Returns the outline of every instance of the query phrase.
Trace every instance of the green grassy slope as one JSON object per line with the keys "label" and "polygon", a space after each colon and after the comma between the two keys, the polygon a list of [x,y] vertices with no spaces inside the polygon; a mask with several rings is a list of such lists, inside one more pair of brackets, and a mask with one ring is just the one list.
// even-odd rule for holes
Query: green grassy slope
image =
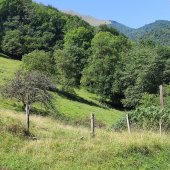
{"label": "green grassy slope", "polygon": [[[10,100],[4,100],[0,95],[0,169],[19,170],[40,170],[59,170],[66,170],[87,169],[91,170],[100,169],[152,169],[166,170],[170,169],[170,135],[165,135],[161,136],[150,132],[134,133],[130,136],[125,132],[123,133],[115,133],[101,129],[96,129],[96,135],[94,139],[90,138],[90,132],[88,128],[71,126],[61,123],[61,121],[48,117],[44,117],[32,114],[30,118],[31,122],[31,137],[26,136],[24,132],[25,114],[21,111],[21,106],[18,102]],[[63,94],[54,94],[56,97],[56,106],[61,117],[63,117],[65,123],[66,119],[70,123],[84,125],[89,122],[89,117],[91,112],[94,112],[98,123],[110,126],[125,113],[116,110],[107,108],[100,103],[96,95],[89,93],[82,89],[75,89],[76,96],[70,96]],[[20,66],[22,62],[0,57],[0,85],[12,78],[15,72]],[[34,108],[41,110],[40,107],[35,105]]]}
{"label": "green grassy slope", "polygon": [[4,55],[0,53],[0,84],[2,84],[6,81],[10,79],[11,79],[14,74],[14,73],[19,67],[21,63],[20,61],[8,59],[7,58],[3,58],[5,57]]}
{"label": "green grassy slope", "polygon": [[[124,113],[114,109],[110,109],[106,107],[99,103],[98,98],[96,95],[89,93],[86,91],[82,89],[76,89],[75,91],[75,95],[70,97],[70,96],[63,94],[54,94],[55,98],[55,104],[57,109],[56,116],[61,119],[70,124],[85,125],[87,126],[89,123],[89,119],[91,112],[95,113],[96,118],[97,122],[97,126],[110,126],[120,118]],[[20,65],[22,64],[21,61],[13,60],[1,57],[0,58],[0,85],[1,85],[6,81],[12,78],[17,69],[19,69]],[[8,100],[4,100],[0,95],[0,109],[6,109],[17,110],[21,111],[21,105],[18,103],[14,101]],[[44,111],[40,107],[34,106],[34,110],[35,109],[37,113],[41,113]]]}
{"label": "green grassy slope", "polygon": [[97,120],[99,120],[98,124],[100,125],[98,126],[102,126],[103,123],[109,125],[111,125],[119,119],[123,114],[123,112],[118,111],[118,110],[106,108],[101,104],[97,101],[97,97],[95,95],[91,94],[86,91],[82,89],[78,90],[76,90],[76,95],[78,96],[78,100],[80,97],[80,101],[67,98],[63,96],[57,96],[56,100],[56,104],[58,111],[68,118],[68,120],[72,121],[80,125],[83,124],[87,125],[87,124],[89,121],[90,114],[93,112],[94,113]]}
{"label": "green grassy slope", "polygon": [[67,126],[57,122],[53,119],[39,116],[31,116],[31,131],[35,138],[26,138],[23,132],[25,116],[24,113],[15,112],[6,110],[0,110],[0,169],[21,170],[62,170],[77,170],[82,169],[87,170],[100,170],[109,169],[132,170],[145,169],[166,170],[170,169],[170,135],[160,137],[159,135],[151,133],[143,133],[137,134],[135,133],[130,136],[126,133],[115,133],[97,129],[95,138],[91,140],[89,133],[89,129]]}

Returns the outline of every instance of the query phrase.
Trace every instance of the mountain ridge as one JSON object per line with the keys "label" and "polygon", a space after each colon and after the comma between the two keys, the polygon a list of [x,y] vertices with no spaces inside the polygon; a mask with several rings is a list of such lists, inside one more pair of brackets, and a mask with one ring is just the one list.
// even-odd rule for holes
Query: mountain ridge
{"label": "mountain ridge", "polygon": [[153,41],[157,44],[164,45],[170,45],[170,21],[166,20],[157,20],[151,23],[150,23],[138,28],[132,28],[125,25],[116,21],[112,20],[104,20],[96,19],[95,17],[84,15],[82,15],[76,12],[72,11],[65,11],[63,10],[62,12],[72,15],[76,15],[78,16],[90,24],[90,25],[95,26],[103,25],[107,25],[116,29],[120,32],[124,34],[129,38],[135,41],[139,41],[141,39],[149,39]]}
{"label": "mountain ridge", "polygon": [[67,10],[69,11],[65,10],[60,10],[63,12],[67,14],[75,16],[75,15],[80,17],[81,18],[85,21],[89,23],[89,24],[93,26],[97,26],[106,24],[107,25],[111,24],[112,23],[108,20],[96,19],[96,18],[89,15],[82,15],[77,12],[76,12],[72,10]]}

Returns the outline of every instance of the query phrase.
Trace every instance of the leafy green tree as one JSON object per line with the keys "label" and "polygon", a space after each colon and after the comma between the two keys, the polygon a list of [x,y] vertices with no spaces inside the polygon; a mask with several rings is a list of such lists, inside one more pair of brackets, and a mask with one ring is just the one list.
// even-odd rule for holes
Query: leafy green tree
{"label": "leafy green tree", "polygon": [[57,76],[60,81],[59,83],[61,84],[63,89],[66,90],[70,90],[72,86],[73,87],[76,86],[76,64],[77,64],[74,57],[72,57],[69,53],[68,55],[68,51],[64,50],[57,50],[54,55],[55,55],[57,72]]}
{"label": "leafy green tree", "polygon": [[146,47],[146,48],[150,47],[151,48],[155,48],[156,47],[156,43],[150,39],[145,38],[141,38],[139,42],[142,47]]}
{"label": "leafy green tree", "polygon": [[87,60],[90,54],[91,40],[93,36],[93,32],[83,27],[79,27],[79,28],[67,33],[64,39],[64,46],[63,50],[59,50],[55,52],[55,56],[57,65],[57,70],[60,81],[62,85],[66,87],[71,86],[69,87],[79,86],[80,84],[80,80],[82,75],[82,71],[86,65],[87,64]]}
{"label": "leafy green tree", "polygon": [[108,32],[98,32],[100,33],[96,34],[92,41],[92,54],[89,59],[88,62],[88,66],[84,69],[83,73],[82,84],[88,88],[89,90],[94,92],[99,95],[104,99],[109,99],[113,101],[116,100],[115,95],[119,94],[118,80],[117,78],[119,70],[118,67],[120,59],[120,53],[125,49],[123,45],[119,46],[122,37],[120,36],[115,36]]}
{"label": "leafy green tree", "polygon": [[1,46],[3,51],[7,54],[14,57],[17,56],[22,56],[23,52],[22,37],[22,33],[18,30],[9,30],[11,31],[6,31],[6,33],[4,37],[3,36],[2,44]]}
{"label": "leafy green tree", "polygon": [[31,18],[30,19],[30,15],[32,12],[32,0],[6,0],[2,2],[2,6],[1,8],[0,15],[1,21],[7,21],[5,20],[15,17],[19,16],[17,17],[19,17],[19,21],[26,22],[30,22]]}
{"label": "leafy green tree", "polygon": [[91,29],[91,26],[86,22],[79,17],[77,16],[73,16],[66,14],[65,15],[66,23],[65,23],[63,31],[66,33],[70,32],[71,31],[79,28],[80,27],[84,27],[88,29]]}
{"label": "leafy green tree", "polygon": [[65,42],[64,45],[65,48],[75,45],[74,46],[80,47],[78,48],[82,48],[86,50],[90,48],[91,44],[91,40],[93,37],[93,31],[92,29],[88,29],[84,27],[80,27],[78,28],[73,30],[69,32],[65,35],[64,42]]}
{"label": "leafy green tree", "polygon": [[114,35],[117,36],[121,35],[120,34],[119,31],[112,27],[110,27],[107,25],[99,25],[101,26],[97,27],[95,31],[97,32],[95,33],[102,32],[109,32]]}
{"label": "leafy green tree", "polygon": [[147,48],[135,47],[128,53],[124,55],[124,70],[122,73],[122,77],[121,77],[123,85],[125,98],[123,101],[124,106],[129,107],[135,107],[140,104],[139,103],[143,93],[147,92],[153,94],[157,93],[158,89],[159,89],[159,85],[163,83],[163,76],[164,64],[160,57],[157,54],[155,49]]}
{"label": "leafy green tree", "polygon": [[55,62],[53,58],[50,54],[51,53],[44,52],[46,51],[40,51],[36,50],[28,54],[24,55],[23,60],[22,58],[24,68],[27,70],[31,71],[33,70],[37,70],[43,72],[45,72],[47,74],[54,74],[55,72]]}
{"label": "leafy green tree", "polygon": [[169,84],[170,82],[170,47],[168,46],[161,46],[163,47],[159,47],[157,50],[158,55],[160,56],[161,60],[162,61],[164,62],[164,66],[163,79],[164,83]]}

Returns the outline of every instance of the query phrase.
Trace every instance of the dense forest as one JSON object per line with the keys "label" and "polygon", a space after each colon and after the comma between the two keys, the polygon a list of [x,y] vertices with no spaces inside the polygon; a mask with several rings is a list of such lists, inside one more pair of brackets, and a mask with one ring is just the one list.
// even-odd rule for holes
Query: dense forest
{"label": "dense forest", "polygon": [[18,59],[23,61],[23,68],[26,70],[38,70],[50,75],[56,81],[58,85],[61,85],[63,90],[73,92],[74,88],[82,87],[100,96],[101,100],[119,108],[136,108],[146,101],[157,97],[160,84],[168,85],[170,81],[170,47],[159,45],[150,39],[150,35],[142,39],[137,43],[132,41],[115,29],[104,25],[94,28],[77,16],[72,16],[61,12],[53,7],[35,3],[30,0],[6,0],[1,2],[0,9],[0,51],[14,59]]}

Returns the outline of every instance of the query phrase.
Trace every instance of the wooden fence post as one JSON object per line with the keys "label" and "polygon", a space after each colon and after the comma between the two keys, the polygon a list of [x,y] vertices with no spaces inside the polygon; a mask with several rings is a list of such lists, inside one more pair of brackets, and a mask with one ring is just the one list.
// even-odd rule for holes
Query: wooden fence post
{"label": "wooden fence post", "polygon": [[95,114],[91,113],[91,137],[94,137],[95,136],[95,132],[94,119],[94,115]]}
{"label": "wooden fence post", "polygon": [[26,109],[25,107],[26,113],[26,131],[29,133],[30,120],[29,119],[30,106],[27,104],[26,105]]}
{"label": "wooden fence post", "polygon": [[161,137],[162,135],[162,117],[159,122],[160,135]]}
{"label": "wooden fence post", "polygon": [[[160,87],[160,104],[161,112],[164,107],[164,103],[163,92],[163,85],[160,85],[159,89]],[[162,135],[162,116],[159,121],[159,125],[160,135]]]}
{"label": "wooden fence post", "polygon": [[160,85],[160,106],[162,110],[164,106],[163,91],[163,87],[164,86]]}
{"label": "wooden fence post", "polygon": [[131,134],[130,124],[129,121],[129,117],[127,113],[126,115],[127,125],[128,129],[128,133]]}

